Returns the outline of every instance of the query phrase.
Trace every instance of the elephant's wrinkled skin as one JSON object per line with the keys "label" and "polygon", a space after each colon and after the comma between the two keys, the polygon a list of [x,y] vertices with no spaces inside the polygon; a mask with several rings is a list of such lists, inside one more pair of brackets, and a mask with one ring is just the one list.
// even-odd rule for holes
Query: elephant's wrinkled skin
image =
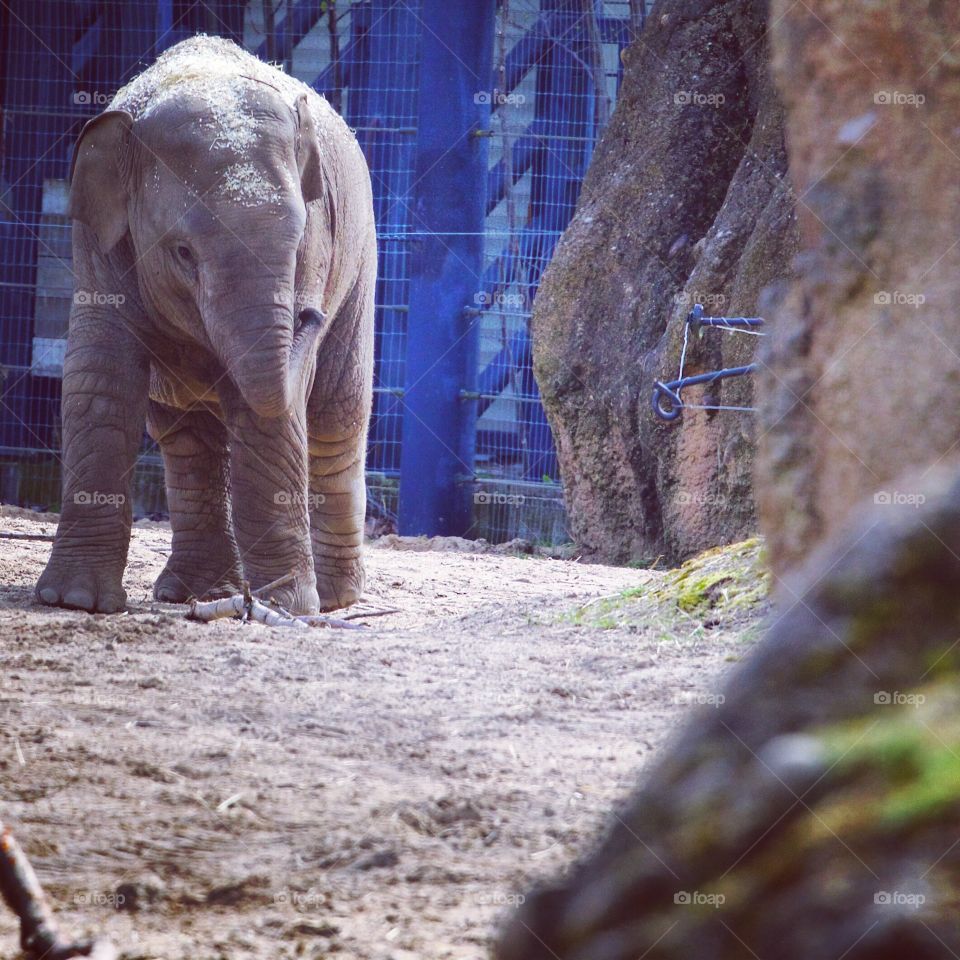
{"label": "elephant's wrinkled skin", "polygon": [[156,599],[175,602],[236,592],[243,577],[255,588],[293,572],[295,579],[273,593],[286,608],[301,613],[344,606],[357,600],[363,588],[364,454],[371,399],[376,246],[369,173],[354,136],[326,102],[305,86],[220,39],[197,37],[175,46],[116,96],[109,110],[86,125],[77,147],[70,199],[76,284],[63,377],[64,499],[56,541],[36,592],[43,603],[103,612],[123,610],[126,598],[121,584],[131,526],[130,481],[144,423],[162,450],[173,533],[172,555],[155,585]]}

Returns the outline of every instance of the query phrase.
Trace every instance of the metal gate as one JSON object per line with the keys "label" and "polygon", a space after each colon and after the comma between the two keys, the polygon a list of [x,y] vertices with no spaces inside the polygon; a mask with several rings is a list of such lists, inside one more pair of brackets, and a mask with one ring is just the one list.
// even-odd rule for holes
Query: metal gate
{"label": "metal gate", "polygon": [[[621,51],[641,25],[645,10],[639,0],[264,0],[21,0],[0,5],[0,108],[0,500],[46,509],[59,508],[59,404],[61,367],[72,289],[66,183],[73,146],[83,122],[106,107],[118,88],[174,43],[201,31],[229,38],[284,68],[325,95],[353,127],[371,167],[379,238],[380,269],[377,289],[375,402],[368,457],[369,508],[379,530],[558,542],[566,538],[556,455],[532,374],[529,315],[540,277],[571,214],[596,140],[611,112],[621,77]],[[145,441],[135,480],[135,514],[163,515],[162,467],[156,450]]]}

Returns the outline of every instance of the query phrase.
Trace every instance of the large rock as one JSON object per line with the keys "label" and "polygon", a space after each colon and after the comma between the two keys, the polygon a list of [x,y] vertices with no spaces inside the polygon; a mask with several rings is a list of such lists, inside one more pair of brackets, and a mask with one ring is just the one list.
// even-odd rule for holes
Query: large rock
{"label": "large rock", "polygon": [[498,960],[741,960],[745,958],[879,960],[943,958],[960,954],[956,904],[960,894],[960,700],[960,464],[927,473],[921,506],[870,506],[832,548],[817,553],[807,569],[800,599],[777,617],[762,644],[722,689],[717,709],[704,708],[645,775],[638,791],[616,815],[603,844],[564,881],[531,895],[510,923],[496,953]]}
{"label": "large rock", "polygon": [[[657,4],[639,41],[625,52],[625,74],[619,101],[587,174],[576,214],[546,272],[535,303],[533,322],[535,373],[557,444],[572,531],[584,557],[619,562],[662,555],[676,561],[710,546],[741,539],[756,526],[751,487],[753,452],[751,414],[691,411],[669,426],[655,418],[649,405],[654,379],[672,380],[677,375],[685,315],[694,301],[703,301],[711,314],[754,314],[762,287],[787,275],[796,240],[791,190],[786,182],[781,110],[766,68],[766,4],[760,0],[675,0]],[[686,374],[750,362],[756,338],[710,332],[689,347]],[[721,390],[690,389],[685,400],[750,406],[751,382],[727,380]]]}
{"label": "large rock", "polygon": [[797,192],[802,241],[796,280],[780,304],[768,307],[774,318],[760,389],[762,404],[757,496],[774,572],[784,575],[816,544],[833,533],[859,498],[875,493],[894,499],[914,493],[897,479],[905,469],[936,460],[960,442],[960,350],[957,297],[960,249],[960,3],[923,0],[804,0],[775,0],[771,16],[776,73],[786,106],[791,175]]}

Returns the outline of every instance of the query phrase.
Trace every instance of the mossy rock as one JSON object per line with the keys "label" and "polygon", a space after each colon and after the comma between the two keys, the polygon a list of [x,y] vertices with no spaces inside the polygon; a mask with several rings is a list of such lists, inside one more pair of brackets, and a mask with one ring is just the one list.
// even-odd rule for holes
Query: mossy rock
{"label": "mossy rock", "polygon": [[[960,673],[955,660],[960,610],[960,470],[960,461],[905,480],[924,493],[920,507],[865,504],[841,541],[813,557],[795,583],[793,602],[777,611],[763,640],[726,679],[714,705],[702,708],[645,772],[636,793],[618,808],[605,839],[589,857],[546,889],[530,894],[498,946],[497,960],[609,960],[770,957],[786,960],[844,956],[845,960],[921,960],[960,955],[960,842]],[[757,542],[709,552],[652,584],[643,609],[701,610],[749,599],[757,581],[729,570],[761,562]]]}
{"label": "mossy rock", "polygon": [[654,599],[666,603],[674,603],[678,609],[693,616],[728,615],[737,611],[749,610],[765,602],[769,591],[769,575],[763,563],[763,542],[756,537],[735,544],[719,547],[703,552],[668,574],[664,583],[651,594]]}

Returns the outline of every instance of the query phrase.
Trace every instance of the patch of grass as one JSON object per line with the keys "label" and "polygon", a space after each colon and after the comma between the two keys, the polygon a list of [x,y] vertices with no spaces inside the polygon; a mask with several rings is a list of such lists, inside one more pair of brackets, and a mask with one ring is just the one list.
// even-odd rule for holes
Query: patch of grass
{"label": "patch of grass", "polygon": [[627,588],[614,595],[597,599],[577,608],[573,612],[561,615],[561,620],[579,625],[598,626],[607,629],[617,626],[616,618],[612,618],[608,615],[621,609],[624,604],[644,596],[648,587],[644,585],[631,588]]}
{"label": "patch of grass", "polygon": [[620,628],[643,633],[651,639],[658,638],[658,647],[685,647],[716,637],[716,630],[734,628],[738,634],[756,641],[760,630],[758,622],[765,609],[769,578],[762,562],[762,541],[755,539],[707,551],[674,570],[662,572],[650,570],[644,582],[614,595],[593,600],[562,615],[561,621],[584,627],[606,630]]}

